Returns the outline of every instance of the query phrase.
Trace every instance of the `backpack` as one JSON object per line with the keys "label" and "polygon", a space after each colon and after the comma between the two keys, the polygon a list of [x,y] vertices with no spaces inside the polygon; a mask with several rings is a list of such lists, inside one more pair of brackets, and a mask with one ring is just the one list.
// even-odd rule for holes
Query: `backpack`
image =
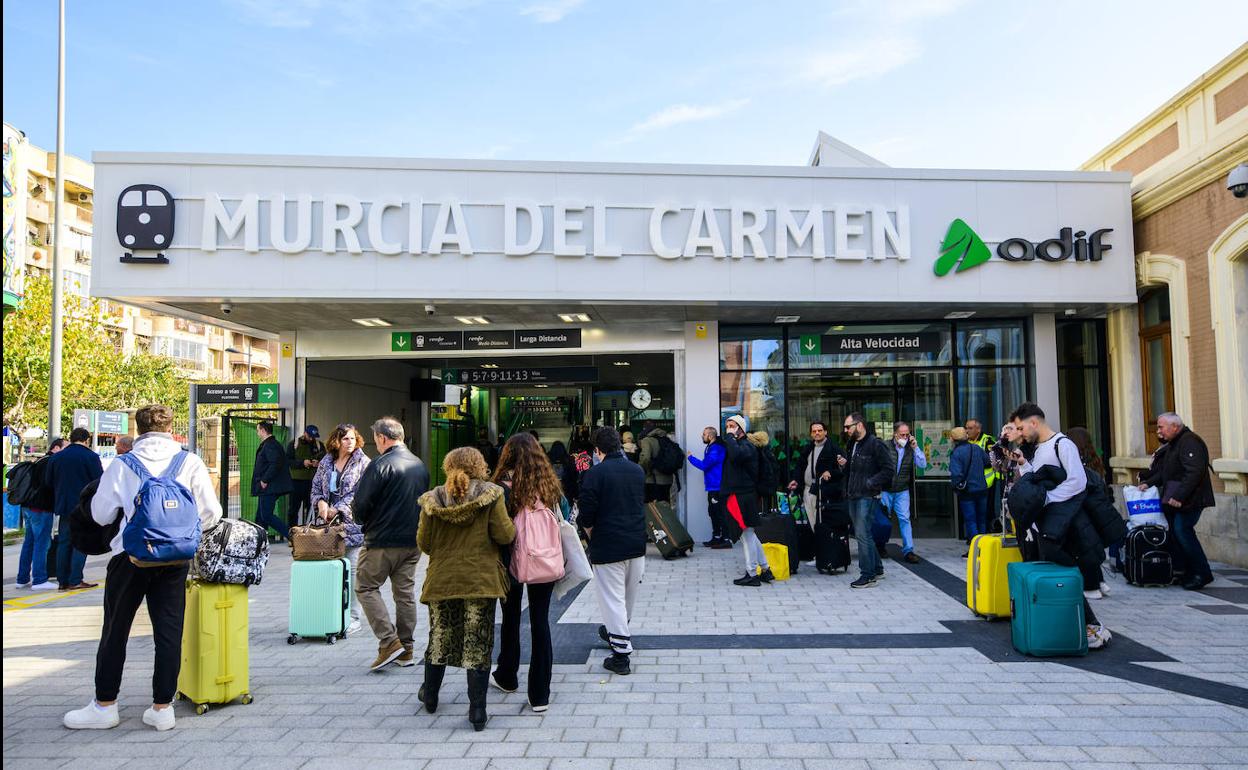
{"label": "backpack", "polygon": [[188,455],[185,451],[179,451],[171,460],[168,467],[160,477],[154,477],[132,452],[116,458],[139,476],[140,486],[135,498],[133,515],[122,531],[123,548],[135,565],[141,567],[165,566],[171,563],[186,562],[194,558],[200,542],[201,526],[197,506],[190,491],[175,479]]}
{"label": "backpack", "polygon": [[266,530],[258,525],[242,519],[221,519],[218,524],[204,533],[202,543],[191,564],[191,576],[208,583],[240,584],[246,586],[259,584],[269,556],[269,546]]}
{"label": "backpack", "polygon": [[92,501],[98,489],[99,478],[88,483],[80,493],[78,504],[71,513],[70,537],[75,549],[89,555],[98,555],[110,553],[112,541],[119,530],[123,517],[119,514],[112,524],[102,526],[95,521],[91,512]]}
{"label": "backpack", "polygon": [[560,518],[549,508],[540,502],[535,506],[527,506],[520,510],[515,519],[516,536],[512,546],[511,571],[517,581],[527,584],[539,584],[555,582],[564,576],[564,563],[560,533]]}
{"label": "backpack", "polygon": [[55,506],[54,490],[46,484],[47,467],[52,455],[47,455],[37,461],[22,461],[9,470],[7,495],[10,503],[16,505],[42,511],[53,511]]}
{"label": "backpack", "polygon": [[665,435],[655,437],[658,444],[658,451],[652,462],[652,466],[655,471],[669,475],[675,474],[681,470],[685,461],[685,456],[681,448],[669,437]]}
{"label": "backpack", "polygon": [[778,462],[769,447],[762,447],[757,450],[758,462],[758,470],[756,484],[756,490],[758,494],[770,498],[777,488],[779,480],[778,475]]}

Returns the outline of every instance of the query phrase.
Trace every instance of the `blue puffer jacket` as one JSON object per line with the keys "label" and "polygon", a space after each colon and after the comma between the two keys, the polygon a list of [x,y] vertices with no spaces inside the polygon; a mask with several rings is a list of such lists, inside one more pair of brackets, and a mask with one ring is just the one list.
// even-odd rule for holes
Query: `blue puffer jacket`
{"label": "blue puffer jacket", "polygon": [[704,487],[709,492],[715,492],[720,491],[725,453],[724,445],[722,439],[717,438],[712,443],[706,446],[703,458],[700,460],[691,454],[688,458],[690,463],[704,473]]}
{"label": "blue puffer jacket", "polygon": [[984,474],[984,469],[988,462],[987,454],[977,445],[967,442],[958,442],[951,454],[949,464],[950,477],[956,491],[961,480],[966,479],[966,487],[959,491],[963,494],[980,494],[986,492],[988,488]]}

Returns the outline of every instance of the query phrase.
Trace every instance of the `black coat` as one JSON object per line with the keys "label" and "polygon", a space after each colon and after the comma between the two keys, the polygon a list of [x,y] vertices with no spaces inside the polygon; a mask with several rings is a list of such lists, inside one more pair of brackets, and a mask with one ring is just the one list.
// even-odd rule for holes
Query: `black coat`
{"label": "black coat", "polygon": [[873,434],[868,434],[857,443],[857,451],[852,442],[846,450],[846,454],[850,459],[845,467],[846,475],[846,496],[849,500],[875,497],[890,484],[895,473],[895,468],[885,443]]}
{"label": "black coat", "polygon": [[758,466],[757,449],[745,436],[739,439],[730,433],[723,436],[725,455],[721,480],[721,493],[726,496],[733,494],[744,495],[756,495]]}
{"label": "black coat", "polygon": [[1127,531],[1126,523],[1114,503],[1112,491],[1098,472],[1085,466],[1085,471],[1087,478],[1086,496],[1084,502],[1084,509],[1097,533],[1100,545],[1107,548],[1125,538]]}
{"label": "black coat", "polygon": [[53,490],[54,498],[54,512],[68,522],[72,511],[77,507],[82,490],[89,482],[100,479],[103,473],[102,463],[99,455],[84,445],[71,443],[59,452],[51,456],[46,472],[45,484]]}
{"label": "black coat", "polygon": [[1181,510],[1197,511],[1216,505],[1209,470],[1209,453],[1204,441],[1185,426],[1180,433],[1161,451],[1159,473],[1150,468],[1150,472],[1141,477],[1141,482],[1156,486],[1161,494],[1163,504],[1172,497],[1183,503]]}
{"label": "black coat", "polygon": [[[817,483],[824,472],[830,473],[830,480],[822,485],[823,498],[840,500],[843,495],[843,472],[836,458],[845,456],[837,443],[828,437],[815,465],[814,477]],[[809,490],[802,490],[805,483],[805,473],[815,446],[812,441],[804,445],[798,459],[798,463],[790,480],[797,485],[799,491],[817,494],[813,484]]]}
{"label": "black coat", "polygon": [[580,480],[577,523],[582,529],[590,530],[589,549],[589,560],[595,564],[613,563],[644,556],[646,551],[647,531],[644,506],[645,490],[645,471],[638,465],[631,462],[621,453],[614,453],[584,473]]}
{"label": "black coat", "polygon": [[1036,470],[1025,474],[1012,484],[1007,500],[1010,513],[1016,524],[1017,531],[1022,532],[1041,519],[1044,512],[1046,494],[1064,481],[1066,477],[1066,471],[1059,466],[1045,465]]}
{"label": "black coat", "polygon": [[361,478],[352,505],[352,516],[363,529],[366,547],[374,548],[395,547],[416,548],[416,536],[420,519],[419,497],[429,490],[430,477],[425,464],[402,443],[391,447],[368,466]]}
{"label": "black coat", "polygon": [[[252,496],[282,495],[290,493],[293,488],[286,452],[273,436],[269,436],[258,446],[252,477],[251,490]],[[268,485],[261,489],[260,482],[264,482]]]}

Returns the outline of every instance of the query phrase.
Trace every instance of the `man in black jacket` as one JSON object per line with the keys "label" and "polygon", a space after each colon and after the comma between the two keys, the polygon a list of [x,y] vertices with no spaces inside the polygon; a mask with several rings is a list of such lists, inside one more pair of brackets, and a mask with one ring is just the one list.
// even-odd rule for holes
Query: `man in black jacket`
{"label": "man in black jacket", "polygon": [[1170,412],[1157,416],[1158,432],[1165,442],[1166,449],[1161,455],[1160,467],[1141,476],[1141,490],[1153,485],[1159,488],[1164,511],[1181,551],[1181,563],[1175,566],[1186,571],[1187,579],[1183,586],[1187,590],[1197,590],[1214,581],[1213,575],[1195,529],[1204,508],[1215,506],[1215,500],[1209,473],[1209,454],[1205,442],[1185,425],[1177,414]]}
{"label": "man in black jacket", "polygon": [[88,483],[101,477],[103,472],[101,458],[90,448],[92,436],[87,429],[79,427],[72,430],[66,447],[51,457],[47,465],[45,482],[54,492],[54,511],[59,518],[56,572],[60,591],[97,587],[98,583],[88,583],[83,576],[86,554],[73,548],[71,531],[72,513],[77,504],[80,493]]}
{"label": "man in black jacket", "polygon": [[839,445],[829,438],[827,425],[822,421],[813,421],[809,428],[811,441],[803,447],[788,486],[789,491],[801,490],[804,508],[812,523],[819,523],[818,505],[841,500],[840,487],[842,472],[837,460],[844,457]]}
{"label": "man in black jacket", "polygon": [[[380,454],[368,467],[361,478],[352,505],[352,515],[364,532],[364,544],[358,556],[355,591],[361,607],[379,643],[378,657],[370,665],[370,671],[377,671],[392,662],[404,667],[414,665],[413,641],[416,624],[415,574],[420,555],[416,540],[420,514],[419,499],[429,488],[429,473],[423,462],[407,448],[403,425],[392,417],[383,417],[372,425],[374,442]],[[379,588],[390,580],[395,607],[395,621],[391,621]]]}
{"label": "man in black jacket", "polygon": [[761,544],[754,530],[759,521],[757,489],[758,459],[757,450],[747,437],[748,424],[744,415],[734,415],[728,419],[724,439],[725,456],[721,481],[721,492],[724,496],[728,520],[742,530],[740,540],[746,565],[746,573],[732,582],[737,585],[755,587],[774,579]]}
{"label": "man in black jacket", "polygon": [[629,622],[643,576],[647,537],[644,507],[646,476],[644,469],[624,457],[619,434],[614,428],[603,427],[594,432],[593,440],[596,463],[581,477],[578,504],[578,523],[589,535],[589,557],[593,566],[595,591],[604,622],[598,633],[611,645],[612,653],[602,664],[606,670],[623,675],[631,674],[630,657],[632,650]]}
{"label": "man in black jacket", "polygon": [[282,539],[289,539],[289,527],[274,513],[278,499],[292,492],[293,486],[286,453],[273,435],[273,422],[263,419],[257,425],[257,434],[261,441],[256,453],[252,477],[251,494],[259,499],[255,520],[261,527],[272,527]]}
{"label": "man in black jacket", "polygon": [[844,421],[844,434],[847,440],[846,457],[838,457],[837,462],[846,473],[846,495],[857,542],[860,577],[851,583],[851,588],[868,588],[884,577],[882,562],[872,537],[871,528],[879,502],[877,498],[890,482],[895,472],[887,447],[878,437],[868,432],[863,415],[852,412]]}

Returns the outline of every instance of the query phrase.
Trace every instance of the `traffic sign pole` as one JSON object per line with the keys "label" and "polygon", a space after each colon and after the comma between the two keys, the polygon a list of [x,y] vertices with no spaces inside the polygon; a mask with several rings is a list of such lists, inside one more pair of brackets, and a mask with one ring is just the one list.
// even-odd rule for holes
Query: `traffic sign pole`
{"label": "traffic sign pole", "polygon": [[192,383],[189,387],[189,416],[188,439],[188,450],[192,453],[197,453],[197,411],[198,403],[196,386]]}

